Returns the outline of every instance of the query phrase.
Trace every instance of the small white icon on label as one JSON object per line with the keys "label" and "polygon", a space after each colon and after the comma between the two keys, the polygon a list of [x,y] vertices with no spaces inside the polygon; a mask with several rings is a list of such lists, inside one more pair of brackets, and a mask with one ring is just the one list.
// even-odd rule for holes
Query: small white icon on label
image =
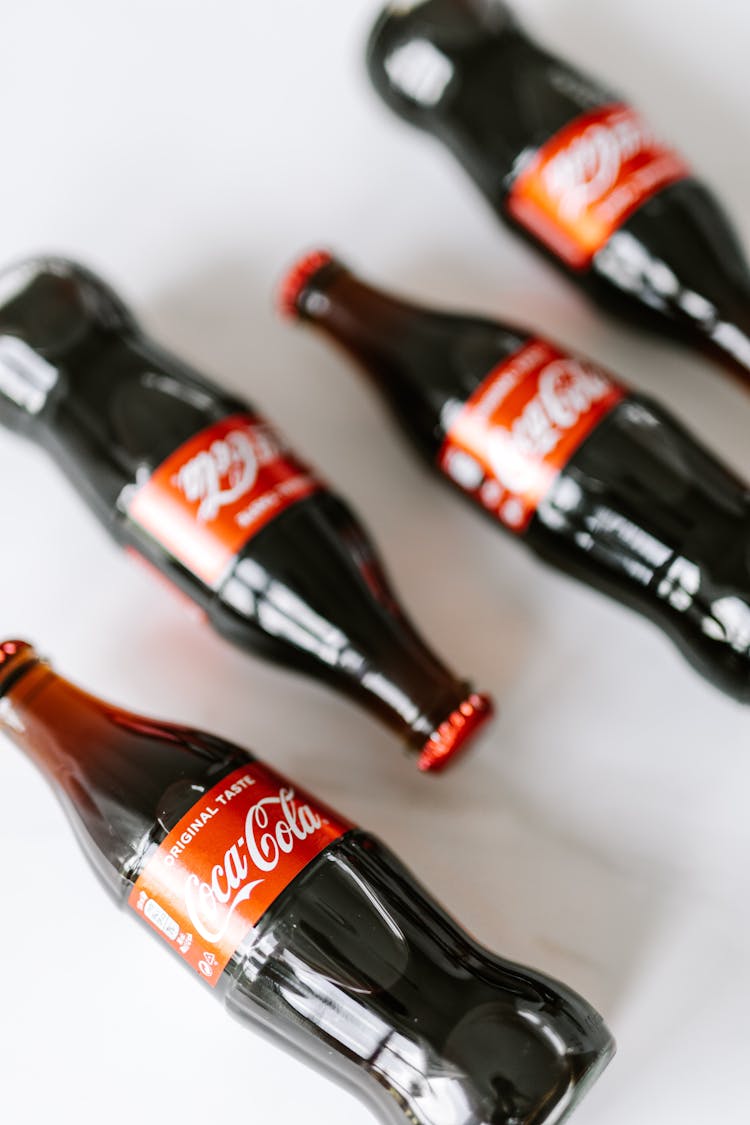
{"label": "small white icon on label", "polygon": [[186,956],[191,947],[193,941],[193,937],[192,933],[182,931],[184,932],[180,932],[177,944],[182,954]]}
{"label": "small white icon on label", "polygon": [[482,486],[480,492],[480,497],[481,501],[486,508],[493,510],[497,508],[503,496],[503,488],[496,480],[488,479]]}
{"label": "small white icon on label", "polygon": [[157,903],[152,899],[149,898],[144,907],[144,915],[155,927],[165,934],[169,939],[174,941],[180,935],[180,928],[177,922]]}
{"label": "small white icon on label", "polygon": [[520,528],[523,524],[525,516],[525,510],[522,503],[517,498],[509,498],[503,506],[501,514],[504,521],[510,528]]}
{"label": "small white icon on label", "polygon": [[484,476],[484,471],[481,464],[474,458],[462,451],[456,450],[451,452],[447,467],[449,475],[459,486],[469,491],[476,489],[481,483]]}

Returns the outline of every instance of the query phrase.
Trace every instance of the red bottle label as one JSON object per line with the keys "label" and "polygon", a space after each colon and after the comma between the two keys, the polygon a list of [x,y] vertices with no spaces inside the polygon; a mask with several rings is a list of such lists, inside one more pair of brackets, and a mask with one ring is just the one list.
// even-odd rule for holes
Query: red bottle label
{"label": "red bottle label", "polygon": [[253,761],[231,773],[205,795],[173,829],[145,865],[130,894],[129,905],[214,987],[227,964],[246,936],[278,896],[312,860],[353,826],[266,766]]}
{"label": "red bottle label", "polygon": [[259,417],[244,414],[231,416],[197,434],[177,449],[135,493],[128,505],[129,516],[207,585],[217,589],[236,554],[252,536],[287,507],[323,487],[288,450],[279,435]]}
{"label": "red bottle label", "polygon": [[586,267],[628,217],[658,191],[690,174],[690,169],[682,157],[659,142],[646,122],[636,111],[624,104],[602,108],[577,118],[540,148],[512,184],[507,203],[510,214],[571,267],[581,269]]}
{"label": "red bottle label", "polygon": [[451,423],[438,459],[441,470],[514,532],[523,533],[554,480],[589,433],[627,392],[597,366],[569,356],[546,341],[532,340],[511,358],[501,361],[462,407]]}

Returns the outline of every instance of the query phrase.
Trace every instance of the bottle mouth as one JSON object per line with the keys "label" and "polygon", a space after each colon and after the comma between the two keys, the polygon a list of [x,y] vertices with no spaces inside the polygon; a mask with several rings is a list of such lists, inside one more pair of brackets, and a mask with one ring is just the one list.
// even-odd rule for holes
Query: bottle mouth
{"label": "bottle mouth", "polygon": [[32,663],[36,662],[38,658],[35,649],[28,642],[17,640],[8,640],[0,644],[0,698],[5,695],[22,671]]}
{"label": "bottle mouth", "polygon": [[326,250],[316,250],[305,255],[288,271],[280,286],[278,296],[278,307],[283,316],[294,319],[299,318],[302,314],[300,299],[314,276],[333,261],[333,256]]}
{"label": "bottle mouth", "polygon": [[435,730],[422,748],[418,762],[418,768],[423,772],[437,773],[454,763],[469,747],[480,729],[493,717],[495,710],[493,702],[488,695],[473,693],[452,712],[444,722]]}

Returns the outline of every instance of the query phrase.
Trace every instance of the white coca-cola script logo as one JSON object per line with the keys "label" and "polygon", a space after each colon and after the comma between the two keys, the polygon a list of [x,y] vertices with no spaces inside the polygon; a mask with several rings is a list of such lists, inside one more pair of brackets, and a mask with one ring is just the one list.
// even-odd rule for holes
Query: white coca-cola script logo
{"label": "white coca-cola script logo", "polygon": [[205,941],[215,943],[222,940],[238,907],[250,898],[255,888],[264,881],[263,877],[276,869],[284,855],[290,855],[296,845],[314,834],[322,825],[321,817],[306,804],[296,804],[294,788],[281,788],[277,795],[265,797],[248,810],[243,833],[227,850],[222,861],[213,867],[210,882],[203,881],[194,873],[187,878],[185,889],[185,900],[187,913],[194,928]]}
{"label": "white coca-cola script logo", "polygon": [[556,203],[562,217],[569,221],[576,221],[592,206],[603,199],[617,184],[624,164],[640,154],[654,143],[653,133],[636,114],[624,114],[608,122],[593,124],[550,160],[543,172],[544,187]]}
{"label": "white coca-cola script logo", "polygon": [[538,392],[513,423],[510,435],[504,430],[492,430],[489,452],[494,474],[505,489],[521,494],[533,483],[537,465],[553,452],[565,434],[575,428],[582,417],[612,390],[613,385],[604,373],[593,366],[572,358],[561,358],[546,365],[539,378]]}
{"label": "white coca-cola script logo", "polygon": [[247,434],[239,430],[229,432],[224,439],[213,442],[209,449],[200,452],[180,468],[173,481],[191,503],[200,501],[196,518],[201,522],[209,522],[215,519],[221,508],[240,499],[253,488],[258,475],[258,460],[252,443]]}

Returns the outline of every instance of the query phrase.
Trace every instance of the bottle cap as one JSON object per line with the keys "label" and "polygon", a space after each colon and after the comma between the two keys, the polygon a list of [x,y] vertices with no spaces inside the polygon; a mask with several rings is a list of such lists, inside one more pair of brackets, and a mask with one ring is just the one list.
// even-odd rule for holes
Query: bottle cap
{"label": "bottle cap", "polygon": [[8,640],[0,643],[0,697],[5,693],[21,669],[38,659],[34,647],[25,641],[15,640]]}
{"label": "bottle cap", "polygon": [[313,276],[320,270],[332,262],[332,255],[326,251],[317,250],[307,254],[294,265],[287,274],[281,284],[278,298],[279,308],[283,316],[294,318],[300,316],[299,298]]}
{"label": "bottle cap", "polygon": [[455,761],[458,755],[468,748],[479,728],[494,715],[494,706],[492,700],[487,696],[474,693],[457,708],[433,733],[422,749],[418,763],[419,769],[424,772],[439,772]]}

